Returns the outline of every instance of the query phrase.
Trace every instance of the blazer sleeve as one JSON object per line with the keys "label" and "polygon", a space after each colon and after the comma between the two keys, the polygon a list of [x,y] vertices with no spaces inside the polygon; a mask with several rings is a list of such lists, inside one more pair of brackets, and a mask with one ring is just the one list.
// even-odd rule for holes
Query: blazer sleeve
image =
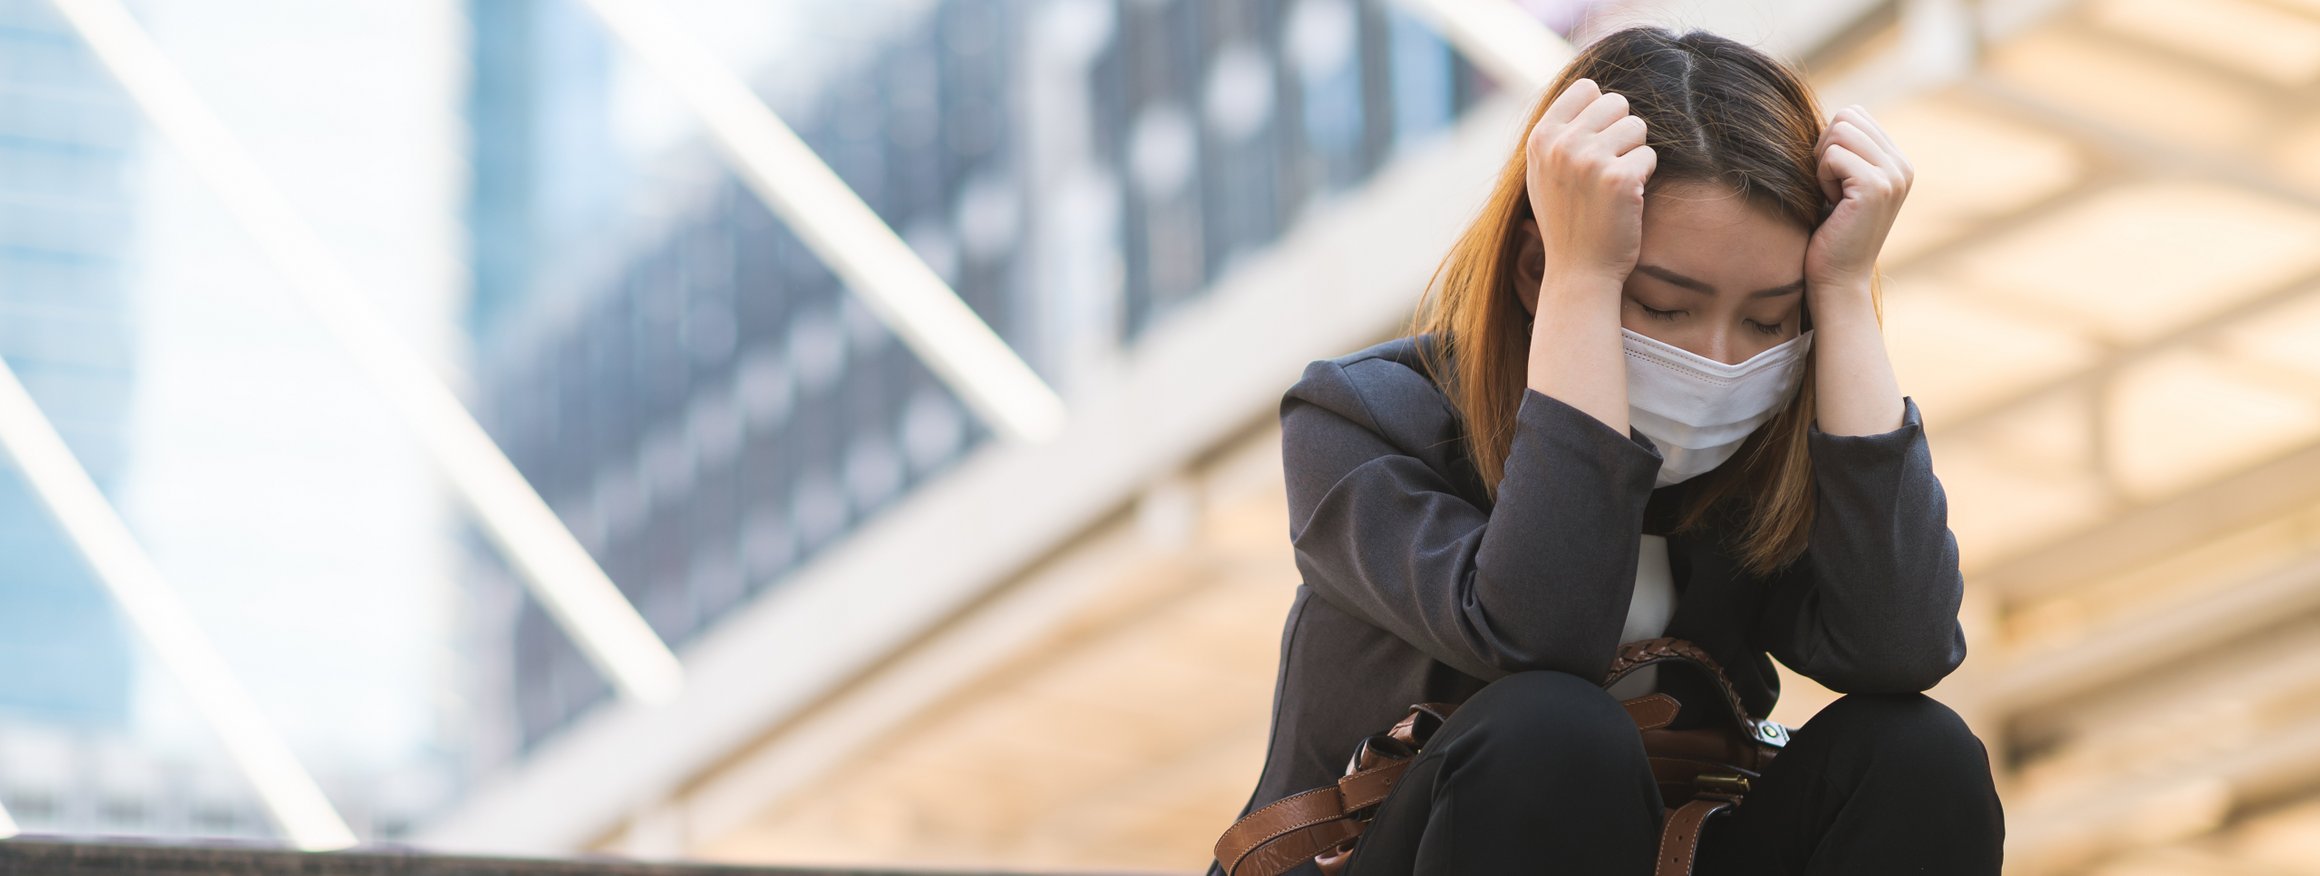
{"label": "blazer sleeve", "polygon": [[[1377,416],[1432,417],[1447,409],[1429,383],[1412,389],[1428,393],[1364,392],[1344,364],[1319,359],[1284,396],[1280,409],[1291,540],[1299,570],[1317,595],[1465,674],[1486,680],[1529,669],[1556,669],[1600,680],[1615,655],[1632,592],[1645,507],[1663,458],[1655,445],[1632,429],[1624,436],[1582,410],[1526,386],[1495,503],[1486,510],[1457,493],[1442,473],[1390,440]],[[1379,369],[1371,379],[1426,378],[1390,360],[1362,360],[1349,367]],[[1379,396],[1401,403],[1371,407]]]}
{"label": "blazer sleeve", "polygon": [[1931,688],[1963,662],[1968,648],[1958,614],[1964,591],[1955,537],[1946,522],[1946,496],[1933,471],[1918,406],[1905,396],[1903,424],[1890,432],[1857,436],[1829,435],[1812,423],[1807,436],[1816,484],[1816,509],[1807,548],[1786,568],[1773,576],[1757,629],[1760,643],[1786,666],[1838,693],[1918,692]]}

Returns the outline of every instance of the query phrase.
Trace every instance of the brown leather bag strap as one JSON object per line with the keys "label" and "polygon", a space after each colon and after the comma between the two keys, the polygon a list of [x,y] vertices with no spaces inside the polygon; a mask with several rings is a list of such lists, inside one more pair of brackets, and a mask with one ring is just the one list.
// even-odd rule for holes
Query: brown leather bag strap
{"label": "brown leather bag strap", "polygon": [[1410,757],[1395,758],[1339,779],[1337,783],[1288,797],[1244,817],[1221,837],[1216,847],[1217,859],[1229,876],[1270,876],[1284,871],[1358,834],[1363,826],[1355,814],[1381,801],[1407,767]]}
{"label": "brown leather bag strap", "polygon": [[[1364,825],[1357,814],[1384,800],[1417,751],[1455,708],[1451,703],[1414,703],[1409,714],[1383,736],[1406,744],[1411,754],[1394,754],[1376,743],[1380,737],[1368,737],[1356,751],[1354,769],[1335,783],[1287,797],[1247,814],[1225,831],[1214,848],[1215,859],[1228,876],[1276,876],[1360,833]],[[1667,694],[1654,693],[1622,702],[1640,730],[1664,727],[1677,715],[1679,703]]]}
{"label": "brown leather bag strap", "polygon": [[1623,644],[1601,683],[1604,687],[1609,687],[1628,674],[1645,666],[1666,662],[1677,661],[1694,664],[1708,675],[1724,701],[1727,713],[1742,738],[1754,738],[1759,731],[1756,720],[1749,714],[1736,688],[1715,659],[1693,642],[1675,637],[1658,637]]}
{"label": "brown leather bag strap", "polygon": [[1711,816],[1737,802],[1729,796],[1702,795],[1694,798],[1669,814],[1663,828],[1655,866],[1655,876],[1687,876],[1691,874],[1706,821]]}

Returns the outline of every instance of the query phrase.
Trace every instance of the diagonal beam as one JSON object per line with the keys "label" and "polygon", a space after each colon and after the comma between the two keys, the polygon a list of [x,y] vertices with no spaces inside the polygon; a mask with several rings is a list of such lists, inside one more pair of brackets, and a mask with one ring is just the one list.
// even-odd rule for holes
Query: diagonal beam
{"label": "diagonal beam", "polygon": [[2206,653],[2218,652],[2284,619],[2320,610],[2320,555],[2255,577],[2175,596],[2085,632],[2066,647],[2039,649],[2033,653],[2015,647],[2007,650],[2004,670],[1993,674],[1985,693],[1999,709],[2015,710],[2076,695],[2100,686],[2119,683]]}
{"label": "diagonal beam", "polygon": [[672,653],[422,357],[392,334],[318,234],[299,218],[286,199],[117,0],[54,0],[56,6],[159,131],[207,182],[337,343],[386,396],[504,552],[511,558],[551,616],[624,695],[650,702],[666,702],[681,683],[682,668]]}
{"label": "diagonal beam", "polygon": [[[2067,692],[2018,705],[2003,716],[2003,726],[2035,760],[2069,756],[2076,750],[2120,751],[2128,747],[2169,748],[2183,741],[2158,729],[2167,721],[2202,723],[2215,727],[2244,725],[2245,721],[2305,709],[2309,698],[2303,689],[2311,678],[2320,677],[2320,650],[2308,644],[2320,631],[2320,616],[2290,617],[2243,636],[2228,649],[2213,649],[2113,684],[2079,693]],[[2038,768],[2061,767],[2052,760]]]}
{"label": "diagonal beam", "polygon": [[[2320,212],[2320,192],[2296,184],[2230,156],[2165,144],[2092,117],[2083,111],[2039,97],[1984,74],[1963,79],[1961,90],[2013,118],[2098,143],[2123,166],[2137,172],[2162,169],[2168,174],[2241,189]],[[2320,279],[2320,268],[2311,268],[2278,282],[2260,294],[2229,309],[2193,319],[2149,337],[2116,346],[2095,361],[1948,419],[1935,428],[1942,434],[1964,434],[1990,426],[2008,412],[2052,398],[2054,394],[2094,386],[2127,365],[2188,343],[2195,343],[2307,297]],[[2033,205],[1978,234],[1986,237],[2052,214],[2055,202]],[[1933,264],[1962,248],[1954,243],[1908,265]],[[2075,200],[2099,193],[2107,187],[2093,184],[2065,197]]]}
{"label": "diagonal beam", "polygon": [[2060,535],[2035,547],[1997,559],[1968,572],[1976,585],[1998,595],[2010,608],[2051,595],[2075,582],[2116,569],[2136,567],[2182,551],[2236,529],[2250,527],[2308,508],[2320,494],[2320,444],[2311,444],[2167,497],[2132,503],[2106,514],[2101,522]]}
{"label": "diagonal beam", "polygon": [[1059,433],[1067,414],[1063,401],[902,239],[733,72],[716,63],[714,53],[676,27],[657,5],[631,0],[582,0],[621,42],[666,81],[698,116],[749,188],[889,327],[982,418],[1012,440],[1046,443]]}
{"label": "diagonal beam", "polygon": [[1576,55],[1575,47],[1523,7],[1507,0],[1394,0],[1395,4],[1435,30],[1475,64],[1488,71],[1493,78],[1514,87],[1533,90],[1545,88],[1552,76]]}
{"label": "diagonal beam", "polygon": [[10,839],[18,834],[19,828],[9,816],[4,807],[0,807],[0,840]]}
{"label": "diagonal beam", "polygon": [[[355,844],[355,837],[281,737],[277,735],[194,622],[192,616],[4,360],[0,362],[0,446],[161,661],[173,671],[274,818],[295,845],[310,850],[344,848]],[[15,826],[0,812],[0,838],[15,833]]]}
{"label": "diagonal beam", "polygon": [[2151,833],[2170,838],[2208,833],[2235,807],[2278,797],[2320,780],[2320,718],[2305,717],[2218,752],[2202,751],[2190,762],[2155,759],[2113,771],[2100,780],[2062,792],[2015,803],[2008,813],[2007,868],[2053,872],[2059,864],[2073,871],[2095,864],[2111,849],[2146,844]]}

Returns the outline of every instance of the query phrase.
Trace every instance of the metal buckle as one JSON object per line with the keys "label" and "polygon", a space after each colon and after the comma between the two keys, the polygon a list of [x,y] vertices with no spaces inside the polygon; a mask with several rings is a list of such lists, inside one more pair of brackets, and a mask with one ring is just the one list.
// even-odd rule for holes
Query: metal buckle
{"label": "metal buckle", "polygon": [[1754,734],[1757,740],[1770,745],[1775,748],[1784,748],[1789,741],[1791,732],[1786,726],[1770,720],[1764,720],[1756,722]]}
{"label": "metal buckle", "polygon": [[1750,786],[1748,778],[1737,774],[1703,772],[1694,776],[1694,784],[1706,791],[1737,795],[1746,793]]}

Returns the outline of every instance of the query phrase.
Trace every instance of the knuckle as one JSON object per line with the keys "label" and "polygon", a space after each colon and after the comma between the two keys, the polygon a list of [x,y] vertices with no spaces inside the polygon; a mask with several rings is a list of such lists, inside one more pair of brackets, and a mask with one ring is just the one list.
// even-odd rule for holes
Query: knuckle
{"label": "knuckle", "polygon": [[1559,130],[1549,135],[1542,145],[1544,153],[1566,160],[1575,152],[1566,130]]}

